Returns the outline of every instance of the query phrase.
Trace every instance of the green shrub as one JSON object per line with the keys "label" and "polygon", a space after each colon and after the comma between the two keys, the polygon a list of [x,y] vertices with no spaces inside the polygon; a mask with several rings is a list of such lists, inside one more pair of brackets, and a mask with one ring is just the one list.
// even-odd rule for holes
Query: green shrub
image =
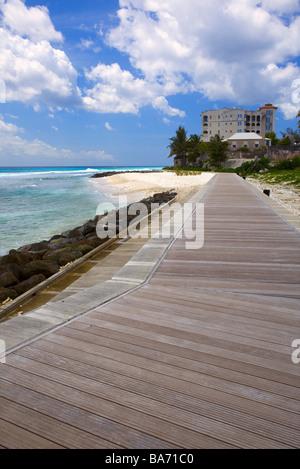
{"label": "green shrub", "polygon": [[274,168],[278,169],[287,170],[292,170],[296,168],[300,167],[300,155],[297,155],[291,159],[283,160],[281,160],[275,163]]}

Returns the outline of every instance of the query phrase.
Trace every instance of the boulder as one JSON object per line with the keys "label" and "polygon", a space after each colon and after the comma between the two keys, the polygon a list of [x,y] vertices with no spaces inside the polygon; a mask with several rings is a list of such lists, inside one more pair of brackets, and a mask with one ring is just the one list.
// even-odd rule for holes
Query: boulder
{"label": "boulder", "polygon": [[14,300],[18,296],[17,292],[13,289],[9,288],[0,287],[0,304],[9,298],[12,300]]}
{"label": "boulder", "polygon": [[78,250],[81,254],[83,256],[93,250],[93,247],[89,245],[85,244],[78,246]]}
{"label": "boulder", "polygon": [[68,239],[64,237],[60,236],[56,236],[58,237],[54,237],[54,239],[50,240],[49,243],[49,247],[51,248],[55,248],[57,246],[63,245],[67,243],[68,243]]}
{"label": "boulder", "polygon": [[97,235],[92,237],[87,238],[84,240],[84,244],[91,247],[93,249],[97,248],[99,246],[105,242],[105,240],[101,240]]}
{"label": "boulder", "polygon": [[69,263],[71,263],[80,258],[81,256],[82,258],[82,253],[79,251],[75,250],[71,248],[68,248],[61,250],[62,251],[59,257],[58,264],[61,266],[63,266]]}
{"label": "boulder", "polygon": [[45,254],[43,259],[46,261],[51,261],[56,263],[60,266],[62,266],[74,261],[82,256],[82,254],[80,250],[79,250],[77,246],[69,245],[69,246],[61,249],[50,251]]}
{"label": "boulder", "polygon": [[37,274],[39,275],[34,275],[28,279],[20,283],[14,287],[14,289],[18,295],[18,296],[23,294],[36,286],[46,280],[46,277],[42,274]]}
{"label": "boulder", "polygon": [[81,227],[77,227],[71,230],[66,231],[62,233],[62,237],[68,238],[69,240],[72,239],[83,239],[84,236],[83,235],[81,231],[80,232]]}
{"label": "boulder", "polygon": [[45,278],[49,278],[50,277],[59,271],[59,267],[57,263],[52,261],[42,260],[35,260],[26,265],[26,266],[23,270],[22,274],[22,278],[26,280],[35,275],[37,275],[41,274],[45,276]]}
{"label": "boulder", "polygon": [[18,279],[12,273],[8,271],[9,272],[2,273],[0,276],[0,287],[9,287],[18,283]]}
{"label": "boulder", "polygon": [[48,241],[44,240],[43,241],[36,243],[26,245],[19,248],[18,251],[25,252],[29,251],[34,252],[44,251],[44,250],[48,249]]}
{"label": "boulder", "polygon": [[94,221],[92,220],[90,220],[82,226],[79,230],[84,237],[91,233],[95,232],[96,228],[96,225]]}
{"label": "boulder", "polygon": [[8,255],[6,255],[0,258],[0,267],[10,264],[17,264],[21,269],[27,264],[32,261],[41,259],[43,253],[34,252],[28,251],[23,251],[11,250]]}
{"label": "boulder", "polygon": [[21,269],[17,264],[13,263],[11,264],[6,264],[0,265],[0,275],[1,275],[8,272],[12,273],[18,280],[20,279],[21,271]]}

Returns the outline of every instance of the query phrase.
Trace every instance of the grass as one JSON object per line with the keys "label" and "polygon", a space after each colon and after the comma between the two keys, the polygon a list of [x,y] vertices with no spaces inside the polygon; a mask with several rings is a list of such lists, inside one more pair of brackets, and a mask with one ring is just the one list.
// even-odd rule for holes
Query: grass
{"label": "grass", "polygon": [[271,184],[283,184],[288,186],[292,186],[300,190],[300,167],[290,170],[277,169],[273,168],[263,173],[252,173],[251,176],[252,177],[266,183]]}

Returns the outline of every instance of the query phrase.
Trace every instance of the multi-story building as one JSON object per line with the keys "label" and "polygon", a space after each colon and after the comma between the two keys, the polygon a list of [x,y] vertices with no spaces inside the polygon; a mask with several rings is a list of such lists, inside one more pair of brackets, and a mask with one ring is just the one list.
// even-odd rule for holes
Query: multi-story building
{"label": "multi-story building", "polygon": [[275,132],[275,113],[277,108],[270,103],[268,103],[254,111],[238,108],[234,108],[230,109],[225,107],[219,110],[208,110],[201,113],[202,125],[202,140],[205,142],[209,142],[211,137],[215,136],[217,133],[222,138],[226,139],[236,133],[243,133],[254,132],[264,137],[267,132]]}

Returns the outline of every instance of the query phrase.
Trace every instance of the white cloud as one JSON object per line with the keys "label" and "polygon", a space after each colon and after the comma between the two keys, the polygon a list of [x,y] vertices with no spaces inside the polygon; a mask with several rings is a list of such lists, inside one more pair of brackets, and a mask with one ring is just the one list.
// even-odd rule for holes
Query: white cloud
{"label": "white cloud", "polygon": [[115,129],[111,127],[111,126],[107,121],[105,124],[105,128],[109,131],[114,131]]}
{"label": "white cloud", "polygon": [[150,82],[141,78],[135,78],[129,71],[121,70],[119,64],[115,63],[111,65],[98,64],[85,74],[86,78],[92,82],[97,82],[92,88],[86,91],[86,95],[83,100],[86,109],[92,111],[102,113],[127,113],[138,114],[141,107],[147,106],[151,106],[169,115],[178,115],[183,116],[184,112],[169,106],[166,99],[163,95],[164,89],[159,83],[154,82]]}
{"label": "white cloud", "polygon": [[28,7],[20,0],[8,0],[2,3],[3,24],[11,30],[12,32],[21,36],[25,36],[33,41],[38,42],[42,40],[55,41],[61,42],[63,39],[62,33],[56,31],[49,17],[49,10],[44,6]]}
{"label": "white cloud", "polygon": [[[212,100],[225,99],[246,105],[268,100],[276,101],[287,117],[285,103],[291,103],[291,92],[289,96],[287,89],[300,71],[299,67],[292,62],[297,60],[300,50],[300,17],[294,14],[299,8],[299,2],[292,0],[267,0],[260,2],[253,0],[185,0],[163,0],[120,0],[119,25],[111,29],[107,37],[108,44],[127,54],[132,64],[142,75],[145,83],[160,85],[161,95],[155,95],[163,105],[163,98],[177,93],[198,92]],[[281,69],[276,71],[275,76],[261,72],[273,63]],[[289,80],[283,85],[284,76]],[[280,15],[285,14],[284,20]]]}
{"label": "white cloud", "polygon": [[77,47],[83,51],[87,50],[91,50],[96,53],[100,52],[101,48],[100,47],[95,45],[94,41],[90,39],[85,39],[81,38],[80,42]]}
{"label": "white cloud", "polygon": [[5,82],[6,92],[6,102],[13,101],[18,101],[30,104],[38,111],[42,104],[59,106],[74,105],[79,105],[81,101],[80,92],[77,86],[77,73],[63,50],[53,48],[49,41],[62,39],[61,34],[56,32],[48,15],[48,10],[44,7],[37,7],[27,8],[24,3],[19,0],[8,0],[0,3],[0,14],[2,11],[2,19],[0,27],[0,77]]}

